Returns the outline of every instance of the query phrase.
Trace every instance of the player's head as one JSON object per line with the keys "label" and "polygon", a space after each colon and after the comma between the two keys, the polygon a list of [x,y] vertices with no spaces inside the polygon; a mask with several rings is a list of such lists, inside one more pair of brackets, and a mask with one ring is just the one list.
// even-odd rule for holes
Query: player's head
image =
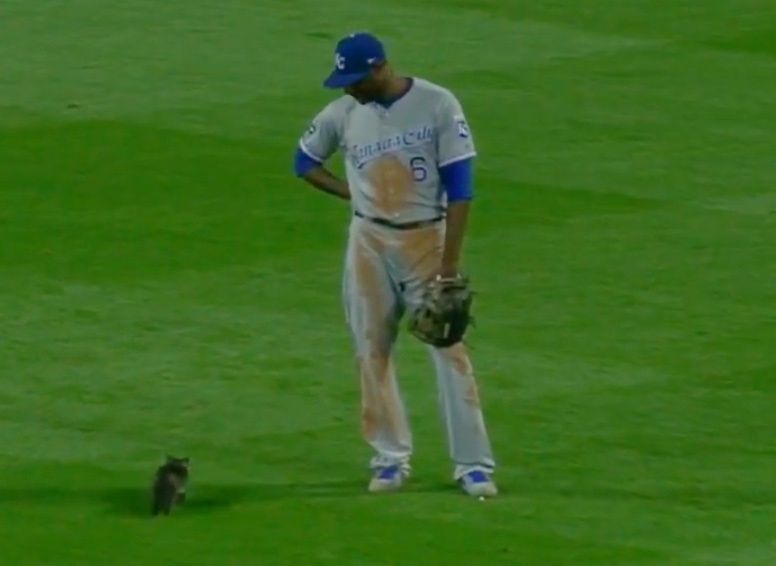
{"label": "player's head", "polygon": [[387,62],[384,48],[381,42],[372,34],[362,32],[349,35],[339,41],[335,50],[335,67],[323,84],[328,88],[337,89],[342,88],[347,93],[363,104],[380,99],[385,91],[392,77],[392,72]]}

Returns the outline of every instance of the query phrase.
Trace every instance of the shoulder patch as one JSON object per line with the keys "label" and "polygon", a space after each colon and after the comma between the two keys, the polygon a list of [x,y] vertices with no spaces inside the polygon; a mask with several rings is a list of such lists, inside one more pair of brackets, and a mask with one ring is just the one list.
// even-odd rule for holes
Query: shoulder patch
{"label": "shoulder patch", "polygon": [[468,124],[465,119],[461,118],[457,118],[456,121],[458,136],[462,138],[470,138],[470,130]]}

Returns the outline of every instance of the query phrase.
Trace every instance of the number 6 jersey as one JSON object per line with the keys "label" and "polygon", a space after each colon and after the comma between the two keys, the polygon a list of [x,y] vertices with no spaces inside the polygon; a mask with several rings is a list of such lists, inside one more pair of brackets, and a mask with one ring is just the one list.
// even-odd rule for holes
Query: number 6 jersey
{"label": "number 6 jersey", "polygon": [[322,164],[339,148],[344,156],[353,209],[366,216],[381,218],[396,223],[412,222],[438,217],[446,208],[446,193],[440,185],[439,168],[476,156],[473,140],[460,103],[449,90],[425,80],[414,78],[405,94],[388,104],[370,103],[362,105],[347,94],[332,102],[317,115],[299,142],[302,152]]}

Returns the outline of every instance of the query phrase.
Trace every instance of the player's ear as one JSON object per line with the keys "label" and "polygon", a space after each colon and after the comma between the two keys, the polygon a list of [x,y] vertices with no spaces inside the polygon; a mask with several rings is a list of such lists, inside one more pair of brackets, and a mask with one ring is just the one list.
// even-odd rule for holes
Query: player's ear
{"label": "player's ear", "polygon": [[386,61],[382,61],[373,65],[371,73],[373,77],[378,79],[382,79],[386,77],[388,73],[388,65]]}

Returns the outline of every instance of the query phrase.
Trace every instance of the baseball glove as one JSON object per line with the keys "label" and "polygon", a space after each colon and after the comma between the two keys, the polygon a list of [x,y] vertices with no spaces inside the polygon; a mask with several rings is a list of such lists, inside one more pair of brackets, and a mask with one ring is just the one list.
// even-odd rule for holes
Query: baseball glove
{"label": "baseball glove", "polygon": [[409,331],[420,340],[436,347],[449,347],[461,341],[471,321],[470,313],[473,295],[467,278],[463,276],[452,278],[446,278],[438,277],[430,282],[426,287],[420,307],[409,316]]}

